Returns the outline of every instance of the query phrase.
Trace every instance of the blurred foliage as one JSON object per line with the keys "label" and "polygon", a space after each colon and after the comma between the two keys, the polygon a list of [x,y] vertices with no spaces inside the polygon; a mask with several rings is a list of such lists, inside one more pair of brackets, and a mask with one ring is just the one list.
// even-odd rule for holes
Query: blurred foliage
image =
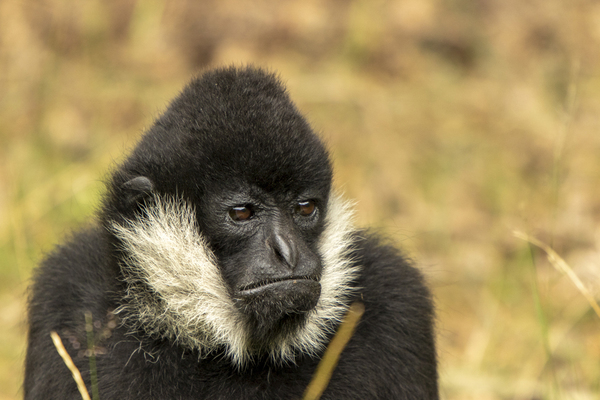
{"label": "blurred foliage", "polygon": [[253,63],[279,72],[295,101],[328,142],[335,162],[338,187],[357,201],[359,224],[375,226],[398,242],[428,276],[437,299],[441,385],[444,399],[597,399],[600,395],[600,322],[570,280],[551,267],[541,252],[511,235],[517,229],[539,237],[565,259],[592,293],[598,296],[600,285],[600,184],[600,3],[592,0],[370,0],[187,0],[178,2],[121,0],[3,0],[0,4],[0,399],[18,399],[25,346],[25,291],[31,270],[46,252],[78,226],[91,223],[107,174],[191,76],[210,66]]}

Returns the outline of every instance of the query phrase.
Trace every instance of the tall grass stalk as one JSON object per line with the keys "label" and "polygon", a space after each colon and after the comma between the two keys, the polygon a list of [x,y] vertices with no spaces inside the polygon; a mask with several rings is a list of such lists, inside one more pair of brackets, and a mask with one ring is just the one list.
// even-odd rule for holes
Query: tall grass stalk
{"label": "tall grass stalk", "polygon": [[594,297],[572,269],[551,247],[537,239],[524,233],[519,231],[514,232],[515,237],[525,240],[525,241],[542,249],[547,255],[548,260],[555,269],[564,274],[566,274],[573,283],[579,292],[583,295],[597,315],[600,319],[600,307]]}
{"label": "tall grass stalk", "polygon": [[522,232],[516,231],[514,233],[515,237],[525,240],[529,245],[534,275],[532,281],[532,286],[537,316],[541,329],[541,334],[544,348],[547,358],[547,362],[551,371],[554,391],[553,392],[552,398],[560,398],[560,387],[556,376],[554,359],[549,340],[549,326],[548,321],[543,309],[537,284],[537,272],[535,266],[535,259],[533,246],[541,248],[547,255],[548,260],[553,267],[560,272],[567,275],[579,291],[586,299],[596,313],[600,318],[600,307],[593,296],[572,269],[550,246],[535,238]]}
{"label": "tall grass stalk", "polygon": [[550,398],[553,399],[561,398],[558,394],[560,390],[557,378],[553,353],[550,345],[549,330],[549,325],[548,318],[544,310],[541,299],[538,283],[534,249],[531,243],[529,245],[529,252],[531,260],[532,272],[531,282],[534,305],[536,313],[536,317],[540,328],[540,334],[545,355],[546,355],[546,365],[549,366],[553,390],[550,393]]}
{"label": "tall grass stalk", "polygon": [[364,304],[355,301],[350,307],[344,319],[340,325],[337,332],[329,344],[303,396],[303,400],[318,400],[327,386],[331,378],[333,371],[337,365],[341,353],[352,336],[358,322],[364,312]]}
{"label": "tall grass stalk", "polygon": [[75,365],[65,348],[60,337],[56,331],[51,331],[51,337],[53,342],[59,354],[72,374],[77,386],[83,400],[91,400],[89,393],[82,378],[81,373]]}

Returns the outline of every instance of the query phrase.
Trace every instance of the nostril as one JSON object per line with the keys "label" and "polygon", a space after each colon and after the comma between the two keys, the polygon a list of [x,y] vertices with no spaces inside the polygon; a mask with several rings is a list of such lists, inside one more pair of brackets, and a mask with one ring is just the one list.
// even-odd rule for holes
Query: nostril
{"label": "nostril", "polygon": [[277,246],[274,246],[273,249],[274,252],[279,261],[287,264],[287,261],[285,257]]}

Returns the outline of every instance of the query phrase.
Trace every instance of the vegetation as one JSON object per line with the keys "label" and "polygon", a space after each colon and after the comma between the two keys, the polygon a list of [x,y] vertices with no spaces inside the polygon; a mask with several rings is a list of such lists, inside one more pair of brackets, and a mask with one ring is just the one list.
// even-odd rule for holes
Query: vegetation
{"label": "vegetation", "polygon": [[[592,0],[289,0],[136,1],[132,0],[4,0],[0,2],[0,400],[19,398],[25,343],[25,291],[32,270],[44,254],[76,228],[89,222],[103,192],[103,179],[191,76],[210,66],[253,63],[279,71],[294,100],[329,143],[335,163],[338,188],[357,201],[359,225],[374,225],[403,247],[430,279],[438,307],[439,352],[442,395],[446,399],[597,399],[600,395],[600,321],[588,299],[599,295],[600,280],[600,4]],[[554,268],[542,249],[514,236],[514,230],[536,238],[563,258],[585,287],[585,296],[562,270]]]}

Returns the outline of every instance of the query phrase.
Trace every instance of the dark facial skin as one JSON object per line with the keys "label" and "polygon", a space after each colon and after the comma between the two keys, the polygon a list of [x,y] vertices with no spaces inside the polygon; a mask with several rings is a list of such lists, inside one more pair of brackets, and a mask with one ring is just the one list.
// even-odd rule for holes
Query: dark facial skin
{"label": "dark facial skin", "polygon": [[217,257],[224,278],[230,288],[235,304],[241,309],[252,334],[252,343],[263,346],[286,332],[286,326],[295,329],[304,321],[306,313],[316,307],[321,291],[320,279],[322,270],[321,260],[317,252],[317,238],[322,230],[327,194],[310,191],[295,195],[275,196],[262,189],[246,187],[235,191],[225,190],[214,196],[198,211],[198,219],[212,249]]}

